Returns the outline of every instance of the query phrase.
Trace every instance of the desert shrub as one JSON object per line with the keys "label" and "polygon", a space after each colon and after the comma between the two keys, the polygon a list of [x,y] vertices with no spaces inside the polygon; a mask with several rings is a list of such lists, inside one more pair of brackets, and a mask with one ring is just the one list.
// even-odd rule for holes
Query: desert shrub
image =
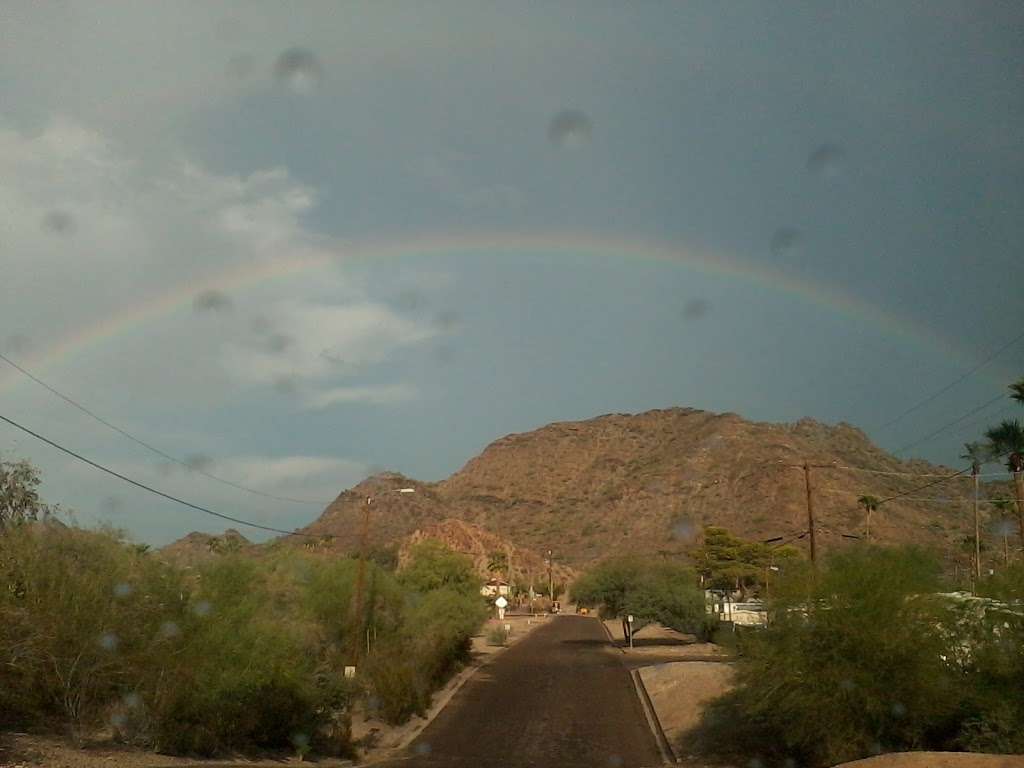
{"label": "desert shrub", "polygon": [[423,715],[429,703],[430,692],[425,677],[418,668],[416,660],[400,644],[392,643],[376,649],[365,661],[365,674],[370,689],[369,708],[387,722],[395,724],[404,722],[414,714]]}
{"label": "desert shrub", "polygon": [[487,641],[490,646],[505,646],[509,637],[509,632],[504,627],[499,625],[492,628],[487,635]]}
{"label": "desert shrub", "polygon": [[707,711],[703,740],[715,750],[764,750],[811,765],[830,765],[881,751],[917,748],[949,740],[962,715],[961,681],[947,660],[951,653],[948,637],[939,629],[943,609],[937,597],[940,569],[931,557],[916,549],[861,548],[832,556],[820,577],[782,583],[772,604],[773,621],[767,630],[744,638],[735,691]]}
{"label": "desert shrub", "polygon": [[439,542],[427,540],[413,547],[408,562],[399,573],[399,580],[402,586],[420,593],[425,593],[444,588],[465,593],[478,594],[482,581],[476,573],[471,562],[467,557],[451,551]]}
{"label": "desert shrub", "polygon": [[694,573],[680,564],[637,557],[624,557],[605,561],[578,579],[572,587],[572,599],[580,605],[588,607],[600,606],[602,615],[609,617],[620,617],[632,613],[640,624],[655,621],[681,631],[698,631],[705,614],[704,595],[696,586]]}

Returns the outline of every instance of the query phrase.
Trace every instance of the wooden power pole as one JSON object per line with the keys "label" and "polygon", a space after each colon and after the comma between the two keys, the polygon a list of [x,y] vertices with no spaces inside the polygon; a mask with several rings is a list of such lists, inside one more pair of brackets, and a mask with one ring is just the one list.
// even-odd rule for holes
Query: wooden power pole
{"label": "wooden power pole", "polygon": [[811,468],[809,463],[805,461],[803,465],[803,469],[805,477],[806,499],[808,518],[809,541],[810,557],[813,566],[817,567],[816,540],[814,513],[812,489],[810,471]]}

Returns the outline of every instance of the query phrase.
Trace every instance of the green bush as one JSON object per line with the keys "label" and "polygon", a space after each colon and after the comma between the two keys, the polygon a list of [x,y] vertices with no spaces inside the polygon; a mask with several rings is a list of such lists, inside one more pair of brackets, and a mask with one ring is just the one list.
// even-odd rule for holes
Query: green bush
{"label": "green bush", "polygon": [[699,631],[705,615],[704,595],[697,587],[694,573],[681,564],[664,561],[653,561],[640,557],[623,557],[604,561],[578,579],[572,587],[572,600],[582,606],[591,607],[600,606],[602,615],[608,617],[620,617],[632,613],[640,623],[655,621],[679,631]]}
{"label": "green bush", "polygon": [[506,645],[510,634],[504,627],[505,626],[498,626],[494,627],[487,633],[487,641],[489,645],[498,647]]}
{"label": "green bush", "polygon": [[744,638],[735,691],[707,710],[702,737],[704,747],[716,751],[764,752],[810,765],[831,765],[882,751],[919,748],[951,741],[963,716],[963,681],[954,665],[947,662],[954,654],[949,635],[941,630],[946,611],[936,593],[940,588],[939,569],[933,558],[916,549],[884,549],[863,547],[830,557],[823,574],[781,581],[771,604],[773,621],[767,630]]}

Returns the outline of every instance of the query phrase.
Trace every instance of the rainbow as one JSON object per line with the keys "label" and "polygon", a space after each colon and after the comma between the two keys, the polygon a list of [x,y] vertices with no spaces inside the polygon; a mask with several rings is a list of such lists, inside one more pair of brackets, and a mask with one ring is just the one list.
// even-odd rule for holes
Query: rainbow
{"label": "rainbow", "polygon": [[[356,261],[451,255],[478,256],[492,254],[535,254],[639,259],[682,264],[706,275],[725,277],[794,296],[831,313],[837,313],[878,328],[887,334],[930,346],[955,359],[974,360],[969,352],[915,320],[893,312],[827,284],[723,255],[663,242],[574,234],[519,235],[502,233],[420,237],[396,242],[368,242],[325,248],[312,248],[296,256],[232,267],[174,287],[159,294],[148,296],[68,335],[24,360],[27,365],[39,372],[114,339],[120,335],[189,306],[197,294],[214,289],[232,294],[267,282],[330,266]],[[0,392],[12,386],[18,380],[13,373],[0,382]]]}

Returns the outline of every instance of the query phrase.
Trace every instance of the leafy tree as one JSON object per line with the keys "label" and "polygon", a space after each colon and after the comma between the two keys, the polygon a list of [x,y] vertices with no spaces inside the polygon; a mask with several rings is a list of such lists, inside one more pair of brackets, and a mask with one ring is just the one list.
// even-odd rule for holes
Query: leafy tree
{"label": "leafy tree", "polygon": [[465,556],[451,551],[440,542],[432,541],[425,541],[413,546],[407,565],[399,573],[399,580],[402,585],[422,593],[443,588],[447,588],[462,593],[479,593],[481,581],[475,572],[471,561]]}
{"label": "leafy tree", "polygon": [[38,488],[41,483],[40,471],[26,459],[12,462],[0,461],[0,530],[28,521],[34,521],[50,512],[49,508],[40,498]]}
{"label": "leafy tree", "polygon": [[507,553],[503,551],[492,552],[488,557],[487,569],[489,573],[496,574],[499,578],[507,575],[509,561]]}
{"label": "leafy tree", "polygon": [[689,552],[699,574],[703,577],[705,586],[717,589],[738,589],[742,592],[763,587],[765,580],[766,569],[774,563],[790,561],[800,557],[799,551],[789,546],[773,548],[761,543],[742,539],[734,535],[724,528],[715,526],[706,526],[704,532],[702,544]]}
{"label": "leafy tree", "polygon": [[651,560],[636,556],[608,559],[579,578],[572,587],[572,599],[580,605],[601,608],[601,614],[606,617],[622,617],[632,613],[640,623],[656,621],[668,627],[682,631],[696,631],[705,611],[703,594],[696,586],[694,573],[688,568],[678,563]]}

